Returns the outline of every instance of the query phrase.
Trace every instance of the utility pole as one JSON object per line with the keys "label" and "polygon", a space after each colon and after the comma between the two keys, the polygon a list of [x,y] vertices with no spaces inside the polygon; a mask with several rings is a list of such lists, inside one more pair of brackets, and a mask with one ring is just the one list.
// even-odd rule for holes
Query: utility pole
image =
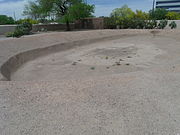
{"label": "utility pole", "polygon": [[14,19],[16,22],[16,13],[14,11],[13,17],[14,15]]}
{"label": "utility pole", "polygon": [[157,1],[153,0],[153,8],[152,9],[154,13],[155,6],[155,2]]}

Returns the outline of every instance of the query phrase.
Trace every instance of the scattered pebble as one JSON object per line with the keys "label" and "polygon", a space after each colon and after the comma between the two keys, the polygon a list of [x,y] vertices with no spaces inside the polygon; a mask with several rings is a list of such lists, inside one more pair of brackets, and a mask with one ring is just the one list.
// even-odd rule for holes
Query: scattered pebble
{"label": "scattered pebble", "polygon": [[127,63],[126,65],[129,66],[131,64]]}
{"label": "scattered pebble", "polygon": [[106,67],[108,69],[111,67]]}
{"label": "scattered pebble", "polygon": [[120,66],[121,65],[120,62],[116,62],[116,65]]}
{"label": "scattered pebble", "polygon": [[119,59],[119,61],[125,61],[123,59]]}
{"label": "scattered pebble", "polygon": [[95,67],[91,67],[91,70],[95,70]]}
{"label": "scattered pebble", "polygon": [[129,58],[133,58],[130,56],[126,57]]}
{"label": "scattered pebble", "polygon": [[76,65],[77,63],[78,62],[73,62],[72,65]]}

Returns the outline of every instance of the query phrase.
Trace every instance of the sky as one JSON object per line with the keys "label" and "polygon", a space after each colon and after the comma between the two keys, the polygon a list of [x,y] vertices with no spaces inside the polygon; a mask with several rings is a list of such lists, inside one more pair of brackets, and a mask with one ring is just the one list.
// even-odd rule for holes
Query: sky
{"label": "sky", "polygon": [[[134,10],[139,9],[145,11],[149,11],[152,7],[152,0],[85,0],[90,4],[94,4],[96,8],[95,11],[94,15],[97,16],[109,16],[113,9],[118,8],[126,4],[131,8]],[[24,5],[30,0],[0,0],[0,15],[6,15],[14,17],[14,13],[16,18],[17,19],[24,18],[24,16],[22,16],[22,11],[23,13]]]}

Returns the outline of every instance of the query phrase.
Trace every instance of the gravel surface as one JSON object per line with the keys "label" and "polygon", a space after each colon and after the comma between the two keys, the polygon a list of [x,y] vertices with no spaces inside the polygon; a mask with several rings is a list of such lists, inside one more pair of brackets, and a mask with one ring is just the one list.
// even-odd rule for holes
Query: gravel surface
{"label": "gravel surface", "polygon": [[[0,134],[5,135],[87,135],[180,135],[180,71],[180,31],[162,30],[163,31],[141,30],[98,30],[94,31],[52,33],[34,36],[26,37],[19,39],[12,39],[0,41],[0,61],[1,65],[11,56],[20,52],[50,45],[82,39],[97,38],[104,38],[103,40],[85,45],[71,47],[66,50],[47,55],[28,62],[23,65],[15,72],[11,76],[11,81],[0,81]],[[114,39],[107,39],[107,37],[113,35],[117,37]]]}

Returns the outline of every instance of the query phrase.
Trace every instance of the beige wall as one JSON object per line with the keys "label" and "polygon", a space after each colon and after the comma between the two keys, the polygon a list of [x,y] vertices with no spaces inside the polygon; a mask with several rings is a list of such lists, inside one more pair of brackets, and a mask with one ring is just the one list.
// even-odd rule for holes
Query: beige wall
{"label": "beige wall", "polygon": [[78,29],[104,29],[104,18],[84,18],[86,19],[82,19],[75,22],[75,28]]}
{"label": "beige wall", "polygon": [[[47,24],[39,25],[40,24],[36,25],[33,25],[33,32],[41,31],[43,29],[49,31],[53,31],[66,30],[66,25],[64,24],[49,24],[45,25]],[[14,28],[18,25],[0,25],[0,35],[3,35],[7,33],[8,32],[12,32],[16,29]],[[74,24],[70,24],[72,30],[73,28],[74,30]]]}
{"label": "beige wall", "polygon": [[13,32],[15,29],[16,25],[0,25],[0,35],[3,35],[8,32]]}

